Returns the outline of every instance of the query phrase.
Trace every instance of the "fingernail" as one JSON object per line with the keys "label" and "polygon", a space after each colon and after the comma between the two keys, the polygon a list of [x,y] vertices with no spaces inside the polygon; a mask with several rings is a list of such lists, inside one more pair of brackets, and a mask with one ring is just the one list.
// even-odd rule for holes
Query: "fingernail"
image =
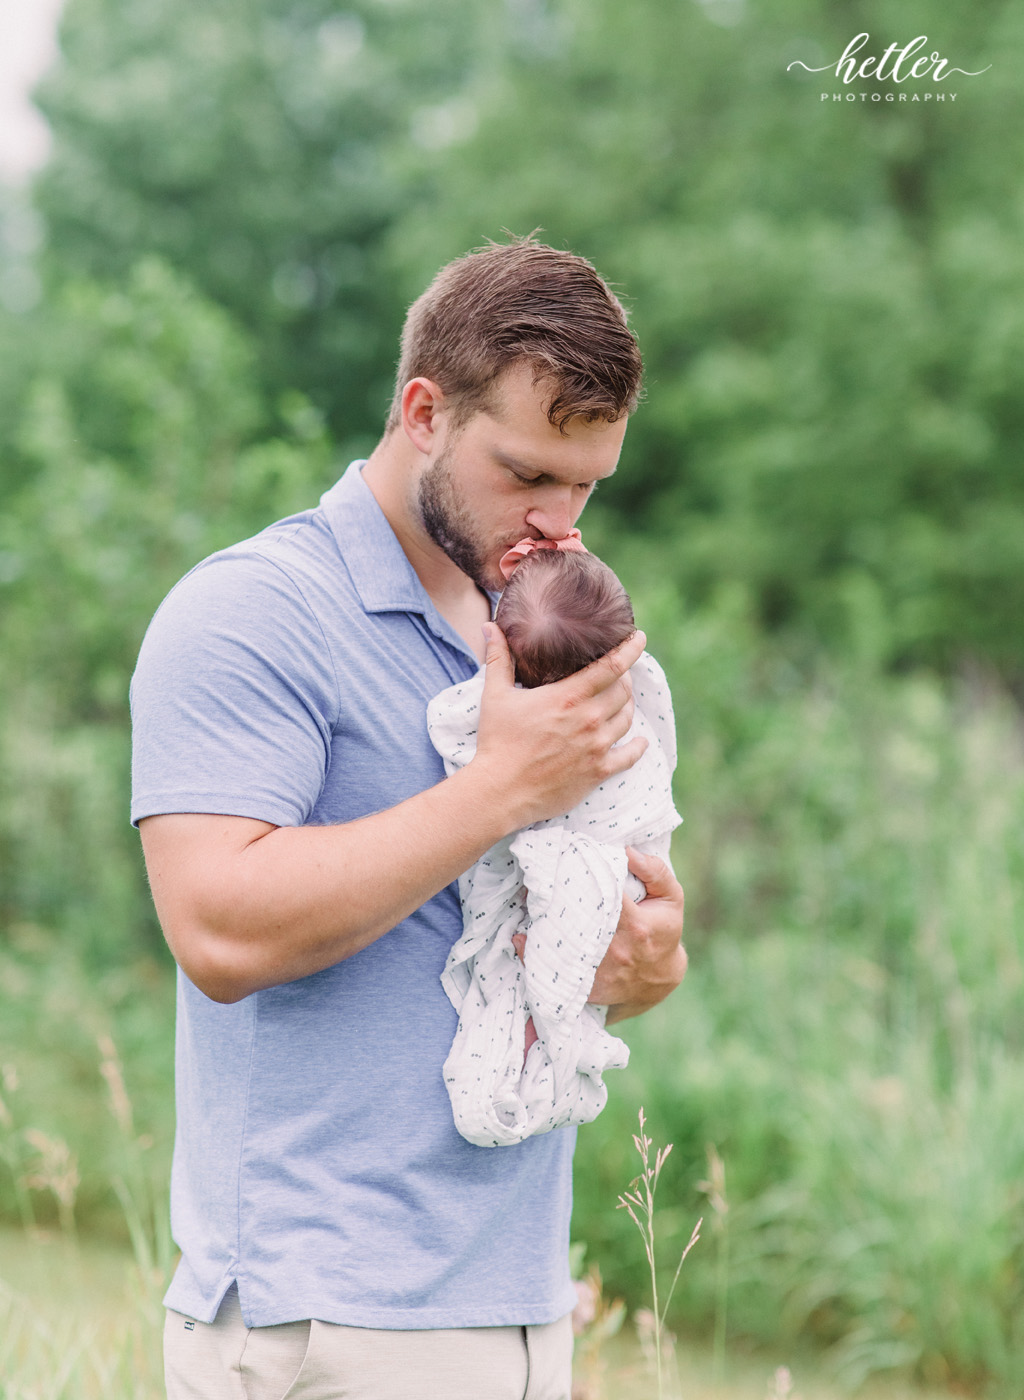
{"label": "fingernail", "polygon": [[481,628],[482,634],[486,643],[490,642],[492,636],[491,623],[484,623]]}

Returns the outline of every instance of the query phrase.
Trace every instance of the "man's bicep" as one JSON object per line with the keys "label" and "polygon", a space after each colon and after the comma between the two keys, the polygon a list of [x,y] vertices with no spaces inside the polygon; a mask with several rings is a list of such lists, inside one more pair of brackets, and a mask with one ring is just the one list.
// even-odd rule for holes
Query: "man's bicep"
{"label": "man's bicep", "polygon": [[201,813],[173,813],[149,816],[140,820],[139,829],[148,866],[155,865],[177,881],[189,881],[203,865],[240,854],[254,841],[276,828],[272,823],[239,816]]}
{"label": "man's bicep", "polygon": [[208,926],[217,924],[219,908],[229,899],[234,872],[232,866],[252,843],[276,829],[272,823],[242,817],[196,813],[171,813],[142,818],[139,828],[154,904],[172,952],[181,965],[187,964],[194,944]]}

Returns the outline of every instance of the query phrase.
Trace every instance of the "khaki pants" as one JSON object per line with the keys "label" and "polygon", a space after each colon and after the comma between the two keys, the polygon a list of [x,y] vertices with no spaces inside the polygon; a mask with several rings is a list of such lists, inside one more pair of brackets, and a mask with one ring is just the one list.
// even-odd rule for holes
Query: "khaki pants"
{"label": "khaki pants", "polygon": [[410,1331],[375,1330],[308,1321],[250,1329],[243,1324],[236,1289],[231,1287],[213,1324],[203,1324],[168,1309],[164,1335],[165,1370],[168,1400],[570,1400],[572,1344],[571,1315],[549,1325]]}

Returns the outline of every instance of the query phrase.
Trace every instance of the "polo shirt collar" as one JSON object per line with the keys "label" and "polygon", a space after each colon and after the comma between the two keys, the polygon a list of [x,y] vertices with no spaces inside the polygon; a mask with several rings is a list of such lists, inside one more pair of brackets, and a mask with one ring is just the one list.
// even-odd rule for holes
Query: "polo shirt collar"
{"label": "polo shirt collar", "polygon": [[[337,483],[321,497],[321,505],[362,605],[367,613],[402,612],[421,614],[434,634],[472,657],[465,641],[438,612],[407,557],[384,513],[362,475],[365,458],[351,463]],[[491,595],[492,606],[498,595]]]}
{"label": "polo shirt collar", "polygon": [[351,463],[337,483],[322,496],[321,505],[364,609],[369,613],[393,611],[417,612],[426,616],[434,607],[372,492],[362,477],[363,459]]}

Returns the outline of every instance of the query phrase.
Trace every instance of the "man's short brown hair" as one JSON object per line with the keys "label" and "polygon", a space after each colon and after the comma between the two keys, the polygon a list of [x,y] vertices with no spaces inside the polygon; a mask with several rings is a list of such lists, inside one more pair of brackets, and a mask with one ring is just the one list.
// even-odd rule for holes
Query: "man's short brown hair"
{"label": "man's short brown hair", "polygon": [[395,391],[387,424],[389,432],[400,423],[404,384],[420,376],[434,381],[443,391],[457,426],[487,407],[494,380],[517,362],[528,361],[533,367],[536,381],[550,380],[555,392],[546,414],[561,432],[572,418],[614,421],[635,409],[641,390],[642,364],[637,341],[628,327],[624,308],[590,263],[582,257],[544,245],[530,236],[503,244],[491,243],[447,264],[409,310],[403,331]]}

